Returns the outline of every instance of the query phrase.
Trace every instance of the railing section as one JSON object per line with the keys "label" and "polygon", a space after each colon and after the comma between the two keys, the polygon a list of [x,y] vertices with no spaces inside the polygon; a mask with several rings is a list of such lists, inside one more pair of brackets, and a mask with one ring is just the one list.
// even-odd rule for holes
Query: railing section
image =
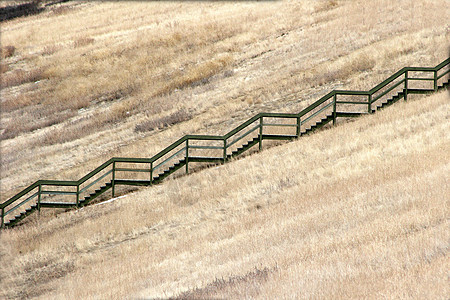
{"label": "railing section", "polygon": [[438,87],[449,81],[450,73],[450,57],[434,68],[422,67],[405,67],[368,91],[334,90],[313,103],[297,114],[281,113],[259,113],[223,136],[205,135],[187,135],[172,144],[151,158],[112,158],[81,178],[77,181],[40,180],[34,183],[0,205],[1,215],[1,227],[17,215],[23,215],[45,207],[63,208],[79,207],[111,188],[114,198],[116,185],[153,185],[178,170],[189,173],[189,164],[193,162],[222,163],[256,145],[261,149],[263,140],[287,140],[296,138],[320,125],[332,121],[334,125],[338,117],[350,117],[373,112],[390,101],[401,98],[407,99],[407,94],[417,94],[437,91]]}

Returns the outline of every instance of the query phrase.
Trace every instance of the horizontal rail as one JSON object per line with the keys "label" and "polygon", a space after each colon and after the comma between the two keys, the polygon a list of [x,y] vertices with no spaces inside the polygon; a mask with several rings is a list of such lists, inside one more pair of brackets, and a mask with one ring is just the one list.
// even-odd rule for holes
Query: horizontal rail
{"label": "horizontal rail", "polygon": [[409,88],[408,91],[408,93],[413,94],[425,94],[434,92],[434,89],[413,89]]}
{"label": "horizontal rail", "polygon": [[232,142],[228,144],[226,148],[228,148],[236,143],[240,140],[254,131],[259,128],[260,128],[260,126],[262,125],[258,124],[252,128],[238,138],[236,139]]}
{"label": "horizontal rail", "polygon": [[52,208],[71,208],[76,206],[78,204],[76,203],[58,202],[41,202],[40,205],[41,207]]}
{"label": "horizontal rail", "polygon": [[419,81],[434,81],[434,78],[420,78],[416,77],[412,78],[413,77],[408,77],[408,80]]}
{"label": "horizontal rail", "polygon": [[288,113],[260,113],[261,117],[266,117],[281,118],[297,118],[298,116],[298,114]]}
{"label": "horizontal rail", "polygon": [[114,157],[113,160],[113,162],[120,163],[150,163],[153,161],[149,158],[132,158],[118,157]]}
{"label": "horizontal rail", "polygon": [[263,134],[262,137],[263,140],[290,140],[298,138],[298,136],[296,135],[285,135],[267,134]]}
{"label": "horizontal rail", "polygon": [[336,95],[366,95],[366,96],[370,95],[370,92],[368,91],[359,91],[343,90],[337,90],[335,91]]}
{"label": "horizontal rail", "polygon": [[401,84],[405,82],[405,79],[403,79],[401,80],[391,87],[373,99],[372,99],[371,103],[373,103],[378,100],[397,87]]}
{"label": "horizontal rail", "polygon": [[115,171],[117,172],[121,171],[122,172],[150,172],[150,169],[142,169],[126,168],[116,168]]}
{"label": "horizontal rail", "polygon": [[41,180],[40,183],[41,185],[56,186],[77,186],[77,181],[63,181],[45,180]]}
{"label": "horizontal rail", "polygon": [[188,148],[191,149],[223,149],[223,147],[217,146],[203,146],[189,145]]}
{"label": "horizontal rail", "polygon": [[100,181],[100,180],[104,178],[112,172],[112,170],[110,170],[94,181],[79,191],[79,193],[82,193],[83,192],[92,186],[96,183]]}
{"label": "horizontal rail", "polygon": [[171,159],[183,151],[187,150],[186,149],[186,147],[185,147],[181,149],[174,154],[170,156],[170,157],[166,159],[162,162],[157,165],[158,166],[153,167],[153,170],[155,170],[160,167],[166,163]]}
{"label": "horizontal rail", "polygon": [[223,157],[189,157],[189,162],[222,162],[224,161]]}
{"label": "horizontal rail", "polygon": [[336,116],[339,117],[347,117],[345,118],[352,117],[358,117],[363,115],[367,115],[369,113],[353,112],[336,112]]}
{"label": "horizontal rail", "polygon": [[78,192],[62,191],[41,191],[41,194],[56,195],[76,195],[77,193]]}
{"label": "horizontal rail", "polygon": [[299,125],[295,124],[285,124],[269,123],[264,123],[261,125],[266,126],[274,126],[289,127],[296,127]]}
{"label": "horizontal rail", "polygon": [[121,179],[117,179],[116,181],[115,179],[115,184],[118,185],[123,185],[140,186],[147,186],[151,184],[152,183],[148,180],[133,180]]}
{"label": "horizontal rail", "polygon": [[424,72],[435,71],[435,68],[429,67],[407,67],[406,70],[409,71],[416,72],[420,71]]}
{"label": "horizontal rail", "polygon": [[368,104],[367,100],[366,102],[358,101],[336,101],[336,104],[362,104],[366,105]]}
{"label": "horizontal rail", "polygon": [[224,139],[223,136],[209,135],[188,135],[187,134],[186,139],[193,140],[222,140]]}

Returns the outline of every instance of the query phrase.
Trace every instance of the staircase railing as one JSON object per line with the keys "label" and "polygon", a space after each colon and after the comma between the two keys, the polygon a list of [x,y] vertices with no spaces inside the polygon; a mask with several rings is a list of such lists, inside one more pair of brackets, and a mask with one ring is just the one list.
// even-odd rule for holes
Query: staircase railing
{"label": "staircase railing", "polygon": [[[354,117],[371,113],[402,98],[406,101],[408,94],[432,93],[449,84],[450,57],[434,67],[405,67],[368,91],[333,90],[298,113],[259,113],[222,136],[208,135],[187,135],[181,138],[150,158],[133,158],[113,157],[77,181],[38,180],[0,205],[1,215],[1,228],[14,225],[29,214],[44,207],[61,208],[78,207],[83,206],[111,188],[113,197],[115,197],[115,186],[120,185],[146,186],[158,183],[166,177],[185,166],[185,173],[189,173],[189,164],[194,162],[223,163],[258,144],[261,150],[263,140],[291,140],[331,122],[336,123],[336,119],[342,117]],[[21,208],[20,216],[11,216]]]}

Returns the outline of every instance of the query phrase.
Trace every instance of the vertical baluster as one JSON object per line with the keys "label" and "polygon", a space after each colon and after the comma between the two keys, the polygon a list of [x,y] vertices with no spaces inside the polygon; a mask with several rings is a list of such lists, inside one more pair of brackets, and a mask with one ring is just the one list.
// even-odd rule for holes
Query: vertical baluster
{"label": "vertical baluster", "polygon": [[37,207],[38,211],[38,215],[40,216],[41,202],[41,198],[42,186],[43,185],[39,184],[38,189],[38,203]]}
{"label": "vertical baluster", "polygon": [[4,226],[4,208],[2,208],[1,211],[1,228],[5,227]]}
{"label": "vertical baluster", "polygon": [[437,70],[434,70],[434,90],[436,93],[437,89]]}
{"label": "vertical baluster", "polygon": [[150,185],[152,185],[153,179],[153,162],[151,162],[150,165]]}
{"label": "vertical baluster", "polygon": [[263,117],[260,117],[260,122],[259,137],[259,150],[262,150],[262,145],[263,129]]}
{"label": "vertical baluster", "polygon": [[404,100],[407,101],[408,89],[408,71],[405,71],[405,77],[404,92]]}
{"label": "vertical baluster", "polygon": [[112,172],[112,196],[114,199],[115,195],[115,175],[116,163],[117,162],[113,161]]}
{"label": "vertical baluster", "polygon": [[186,152],[185,158],[186,162],[186,173],[187,175],[189,171],[188,167],[189,149],[189,139],[187,139],[186,142],[186,148],[185,152]]}
{"label": "vertical baluster", "polygon": [[227,140],[225,137],[223,141],[224,142],[223,145],[223,162],[225,163],[227,159]]}
{"label": "vertical baluster", "polygon": [[76,205],[78,209],[79,206],[79,185],[77,185],[76,198]]}
{"label": "vertical baluster", "polygon": [[333,99],[333,125],[336,125],[336,114],[337,116],[336,110],[336,106],[337,96],[338,95],[334,94]]}

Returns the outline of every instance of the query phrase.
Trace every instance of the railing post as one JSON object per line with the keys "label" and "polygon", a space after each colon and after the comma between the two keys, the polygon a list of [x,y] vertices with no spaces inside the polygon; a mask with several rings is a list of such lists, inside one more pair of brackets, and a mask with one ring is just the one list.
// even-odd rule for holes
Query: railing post
{"label": "railing post", "polygon": [[152,185],[153,179],[153,162],[151,162],[150,165],[150,185]]}
{"label": "railing post", "polygon": [[186,155],[186,174],[188,174],[189,170],[188,166],[189,156],[189,139],[187,139],[186,142],[186,151],[185,149]]}
{"label": "railing post", "polygon": [[224,138],[223,151],[223,162],[225,163],[227,160],[227,140],[228,139]]}
{"label": "railing post", "polygon": [[337,96],[338,95],[334,94],[333,99],[333,125],[336,125],[336,104]]}
{"label": "railing post", "polygon": [[76,205],[78,209],[79,207],[79,185],[77,185],[76,200]]}
{"label": "railing post", "polygon": [[368,96],[368,113],[370,114],[374,113],[372,111],[371,105],[372,101],[372,96],[370,93]]}
{"label": "railing post", "polygon": [[116,163],[117,162],[113,161],[112,170],[112,196],[114,199],[115,195],[115,175]]}
{"label": "railing post", "polygon": [[1,228],[5,227],[4,226],[4,208],[2,208],[1,211]]}
{"label": "railing post", "polygon": [[300,137],[301,133],[301,118],[299,117],[297,117],[297,122],[296,133],[297,137]]}
{"label": "railing post", "polygon": [[438,88],[437,87],[437,70],[434,70],[434,91],[436,92]]}
{"label": "railing post", "polygon": [[261,152],[262,148],[262,144],[263,130],[263,118],[261,115],[260,119],[260,123],[259,138],[259,149]]}
{"label": "railing post", "polygon": [[408,71],[405,71],[405,77],[404,92],[404,100],[407,101],[408,89]]}
{"label": "railing post", "polygon": [[38,215],[40,216],[41,202],[41,196],[42,186],[43,185],[39,184],[38,189],[38,203],[37,207],[38,211]]}

